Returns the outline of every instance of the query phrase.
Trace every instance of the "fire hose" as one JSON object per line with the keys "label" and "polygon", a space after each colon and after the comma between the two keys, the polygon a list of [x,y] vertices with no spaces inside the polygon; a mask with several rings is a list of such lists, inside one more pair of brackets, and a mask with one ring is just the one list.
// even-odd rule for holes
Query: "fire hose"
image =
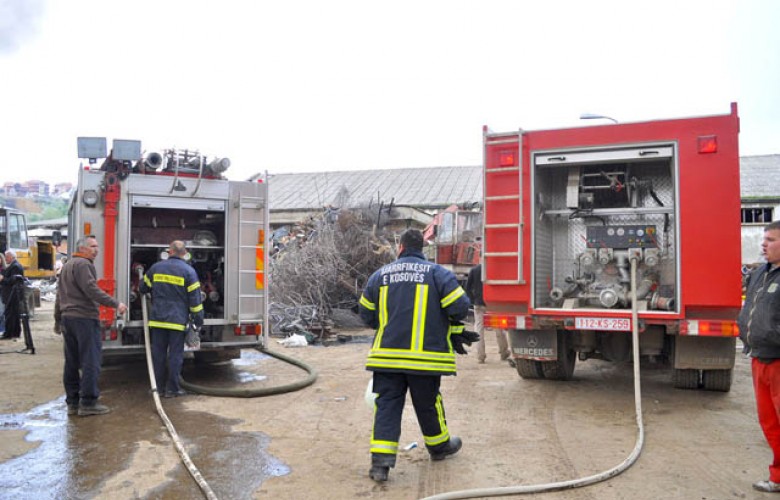
{"label": "fire hose", "polygon": [[[218,498],[208,484],[187,453],[172,423],[162,407],[151,357],[150,340],[150,334],[148,324],[147,295],[141,295],[146,360],[152,393],[158,414],[165,425],[182,460],[188,471],[198,485],[205,497],[210,500],[214,500]],[[311,385],[317,378],[317,371],[305,363],[291,357],[260,348],[260,351],[271,356],[299,367],[308,372],[308,376],[303,380],[279,386],[256,389],[244,389],[212,388],[188,383],[180,378],[181,386],[193,392],[209,395],[227,397],[243,397],[247,398],[267,396],[295,391]],[[139,273],[141,279],[143,279],[142,269]]]}
{"label": "fire hose", "polygon": [[543,484],[473,489],[448,492],[427,497],[421,500],[449,500],[514,495],[548,492],[584,487],[610,479],[625,471],[635,463],[641,452],[644,442],[644,427],[642,417],[639,351],[637,301],[636,298],[636,281],[637,257],[631,256],[631,301],[632,341],[634,392],[636,420],[638,431],[635,447],[625,460],[612,468],[600,473],[576,479]]}

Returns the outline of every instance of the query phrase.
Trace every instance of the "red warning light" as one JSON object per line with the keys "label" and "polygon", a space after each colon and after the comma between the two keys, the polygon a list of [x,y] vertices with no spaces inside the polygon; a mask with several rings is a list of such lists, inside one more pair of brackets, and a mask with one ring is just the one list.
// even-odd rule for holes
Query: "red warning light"
{"label": "red warning light", "polygon": [[697,145],[698,153],[703,154],[712,153],[716,153],[718,148],[717,141],[717,136],[711,135],[713,136],[702,136],[698,137],[698,143]]}
{"label": "red warning light", "polygon": [[499,164],[501,167],[516,166],[515,156],[515,152],[505,151],[500,153],[499,158]]}

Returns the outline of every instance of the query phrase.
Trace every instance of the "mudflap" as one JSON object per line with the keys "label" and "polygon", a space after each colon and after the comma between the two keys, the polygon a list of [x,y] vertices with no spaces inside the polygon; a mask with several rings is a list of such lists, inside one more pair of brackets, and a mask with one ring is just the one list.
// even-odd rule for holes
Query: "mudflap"
{"label": "mudflap", "polygon": [[509,330],[508,335],[509,342],[512,353],[515,358],[542,361],[552,361],[557,360],[558,356],[557,330]]}
{"label": "mudflap", "polygon": [[674,350],[674,369],[724,370],[729,370],[734,367],[736,351],[736,337],[714,337],[692,336],[676,336]]}

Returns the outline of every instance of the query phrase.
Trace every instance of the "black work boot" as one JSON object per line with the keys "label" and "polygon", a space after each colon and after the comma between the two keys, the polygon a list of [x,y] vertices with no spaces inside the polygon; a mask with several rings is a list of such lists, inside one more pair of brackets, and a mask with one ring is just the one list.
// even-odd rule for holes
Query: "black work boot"
{"label": "black work boot", "polygon": [[369,477],[377,482],[383,482],[388,481],[389,469],[395,466],[396,459],[396,455],[392,454],[382,454],[372,453],[372,466],[369,472]]}
{"label": "black work boot", "polygon": [[437,461],[442,460],[449,456],[456,454],[460,450],[462,446],[462,440],[458,437],[452,437],[447,443],[435,451],[429,450],[431,460]]}
{"label": "black work boot", "polygon": [[375,465],[371,467],[369,473],[369,477],[373,480],[377,482],[384,482],[388,480],[389,471],[389,467]]}

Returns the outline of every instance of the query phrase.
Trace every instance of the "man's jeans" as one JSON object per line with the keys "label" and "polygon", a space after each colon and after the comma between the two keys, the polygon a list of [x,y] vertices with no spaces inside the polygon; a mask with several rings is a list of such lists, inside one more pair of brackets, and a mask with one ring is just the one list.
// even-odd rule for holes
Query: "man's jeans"
{"label": "man's jeans", "polygon": [[62,316],[61,321],[65,360],[63,378],[63,383],[66,394],[66,404],[71,405],[92,406],[96,403],[99,396],[98,379],[100,374],[102,351],[102,341],[99,321],[95,319],[68,317]]}

